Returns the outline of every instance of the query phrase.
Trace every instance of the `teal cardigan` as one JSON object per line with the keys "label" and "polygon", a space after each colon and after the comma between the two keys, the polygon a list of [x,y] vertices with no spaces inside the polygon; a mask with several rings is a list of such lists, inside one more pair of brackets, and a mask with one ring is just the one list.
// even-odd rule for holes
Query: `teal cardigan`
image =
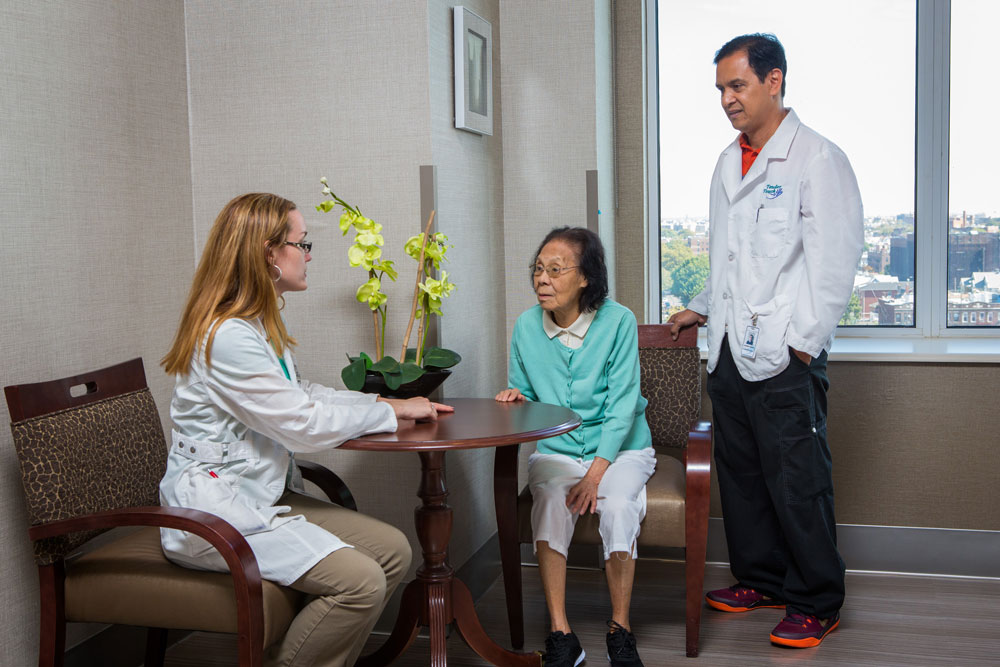
{"label": "teal cardigan", "polygon": [[509,367],[509,387],[518,389],[529,400],[565,406],[577,412],[582,417],[582,425],[574,431],[538,442],[537,451],[550,454],[556,453],[587,460],[597,456],[613,462],[620,450],[638,450],[651,446],[651,436],[644,412],[648,401],[640,395],[637,322],[631,311],[607,298],[598,309],[579,349],[570,349],[555,338],[550,339],[543,330],[542,317],[546,314],[538,304],[522,314],[516,321],[512,337]]}

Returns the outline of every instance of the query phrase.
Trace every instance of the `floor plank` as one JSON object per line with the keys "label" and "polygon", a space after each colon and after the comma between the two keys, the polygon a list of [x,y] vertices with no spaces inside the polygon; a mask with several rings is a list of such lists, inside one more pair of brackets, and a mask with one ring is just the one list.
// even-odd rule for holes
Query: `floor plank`
{"label": "floor plank", "polygon": [[[938,665],[1000,665],[1000,581],[883,574],[848,573],[848,596],[840,627],[815,649],[784,649],[770,645],[767,633],[781,619],[781,610],[760,610],[743,614],[729,614],[703,609],[700,657],[691,665],[778,665],[807,664],[811,667],[866,665],[912,667]],[[645,666],[656,667],[684,663],[683,565],[671,562],[639,560],[631,620]],[[568,577],[568,607],[571,621],[588,655],[587,666],[606,665],[604,637],[610,602],[603,573],[595,570],[570,570]],[[166,667],[236,665],[235,641],[231,636],[196,633],[168,652]],[[523,567],[527,650],[542,649],[547,630],[547,617],[537,569]],[[502,583],[498,581],[476,605],[485,629],[502,645],[509,646]],[[479,667],[486,664],[455,635],[449,641],[449,665],[456,667]],[[429,643],[420,637],[394,665],[400,667],[426,666],[429,662]],[[731,584],[727,568],[709,565],[706,571],[706,589]],[[370,637],[365,653],[380,645],[385,636]]]}

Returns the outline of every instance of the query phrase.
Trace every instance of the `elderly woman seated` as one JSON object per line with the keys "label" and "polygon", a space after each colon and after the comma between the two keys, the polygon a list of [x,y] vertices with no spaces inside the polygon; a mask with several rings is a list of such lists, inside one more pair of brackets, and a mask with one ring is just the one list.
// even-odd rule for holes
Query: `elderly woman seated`
{"label": "elderly woman seated", "polygon": [[644,412],[647,402],[640,394],[637,323],[631,311],[607,298],[608,280],[603,247],[597,235],[585,229],[564,227],[552,230],[542,242],[530,266],[532,283],[539,303],[517,318],[511,342],[508,388],[496,395],[498,401],[532,400],[570,407],[583,418],[580,429],[541,442],[529,460],[529,485],[533,498],[531,526],[551,623],[544,663],[547,667],[576,667],[586,655],[570,626],[565,608],[566,558],[577,518],[587,512],[598,513],[612,607],[607,643],[608,659],[613,667],[642,667],[628,618],[634,574],[637,536],[646,508],[646,482],[655,470],[655,456]]}

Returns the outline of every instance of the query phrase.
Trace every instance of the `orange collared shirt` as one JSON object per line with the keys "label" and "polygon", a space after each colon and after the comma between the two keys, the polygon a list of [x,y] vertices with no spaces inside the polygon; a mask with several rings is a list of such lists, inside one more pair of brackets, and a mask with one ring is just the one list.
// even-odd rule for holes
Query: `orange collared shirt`
{"label": "orange collared shirt", "polygon": [[745,176],[759,154],[759,150],[755,150],[747,143],[748,139],[744,132],[739,135],[739,144],[742,151],[742,176]]}

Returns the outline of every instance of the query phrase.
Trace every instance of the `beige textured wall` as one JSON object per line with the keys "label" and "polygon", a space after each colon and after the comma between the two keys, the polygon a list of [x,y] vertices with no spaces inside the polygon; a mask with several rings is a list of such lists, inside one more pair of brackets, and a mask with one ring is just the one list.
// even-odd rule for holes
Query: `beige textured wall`
{"label": "beige textured wall", "polygon": [[647,240],[645,206],[645,138],[643,18],[642,0],[618,0],[614,3],[615,19],[615,90],[617,205],[615,220],[616,260],[616,300],[631,309],[639,322],[645,322],[645,264]]}
{"label": "beige textured wall", "polygon": [[[156,366],[171,338],[192,263],[190,172],[185,72],[183,3],[152,0],[118,3],[79,0],[75,2],[5,2],[0,7],[0,193],[4,235],[0,256],[3,275],[3,316],[0,320],[0,346],[5,352],[0,382],[5,385],[57,378],[141,356],[162,418],[166,419],[171,384]],[[30,665],[37,659],[37,584],[28,541],[18,467],[8,427],[6,403],[0,409],[0,560],[5,566],[0,598],[0,665]]]}
{"label": "beige textured wall", "polygon": [[594,53],[595,13],[594,2],[517,0],[505,0],[500,6],[501,32],[504,56],[502,60],[503,154],[504,158],[503,189],[507,341],[516,316],[535,303],[526,269],[539,242],[553,226],[586,224],[586,170],[597,169]]}
{"label": "beige textured wall", "polygon": [[[316,213],[320,176],[326,176],[335,192],[384,226],[385,256],[396,260],[401,279],[386,290],[391,297],[387,349],[397,349],[404,334],[415,265],[402,251],[403,242],[420,229],[419,165],[438,165],[438,229],[448,234],[454,246],[447,269],[459,288],[445,305],[441,342],[466,356],[445,387],[445,395],[490,395],[505,378],[502,333],[481,323],[503,319],[503,269],[500,134],[483,138],[453,129],[452,12],[445,2],[397,3],[392,12],[375,12],[368,1],[339,2],[335,13],[325,1],[243,4],[187,2],[187,26],[190,79],[193,191],[197,242],[200,247],[217,210],[232,196],[250,190],[274,191],[295,200],[305,215],[314,247],[307,292],[289,296],[285,314],[292,333],[299,339],[298,362],[306,378],[339,387],[345,353],[372,352],[370,312],[353,300],[364,273],[346,264],[349,243],[336,228],[336,216]],[[419,467],[416,455],[332,452],[315,457],[337,470],[354,491],[362,510],[405,529],[419,553],[412,522]],[[491,535],[491,499],[470,492],[482,488],[492,468],[488,451],[449,456],[449,482],[456,510],[451,560],[461,563]],[[495,0],[469,6],[495,25],[494,70],[499,73],[498,4]],[[498,76],[495,85],[497,128],[500,124]]]}
{"label": "beige textured wall", "polygon": [[[995,386],[999,367],[993,364],[896,363],[831,362],[829,369],[828,437],[833,458],[836,511],[838,523],[985,530],[1000,530],[1000,413],[984,397],[984,390]],[[713,481],[712,516],[721,516],[717,487]],[[711,417],[710,399],[703,395],[703,416]]]}
{"label": "beige textured wall", "polygon": [[[440,325],[441,344],[464,355],[444,387],[444,396],[491,397],[506,384],[506,339],[501,324],[505,317],[502,176],[502,117],[500,69],[502,46],[500,41],[499,0],[467,0],[461,4],[491,24],[493,41],[493,94],[494,132],[492,136],[477,135],[454,128],[453,2],[434,0],[428,1],[430,128],[433,164],[437,166],[438,229],[449,236],[451,259],[445,268],[458,286],[442,308],[446,314]],[[460,564],[496,532],[492,495],[482,491],[492,489],[493,449],[449,453],[448,457],[448,481],[455,509],[453,563]]]}

